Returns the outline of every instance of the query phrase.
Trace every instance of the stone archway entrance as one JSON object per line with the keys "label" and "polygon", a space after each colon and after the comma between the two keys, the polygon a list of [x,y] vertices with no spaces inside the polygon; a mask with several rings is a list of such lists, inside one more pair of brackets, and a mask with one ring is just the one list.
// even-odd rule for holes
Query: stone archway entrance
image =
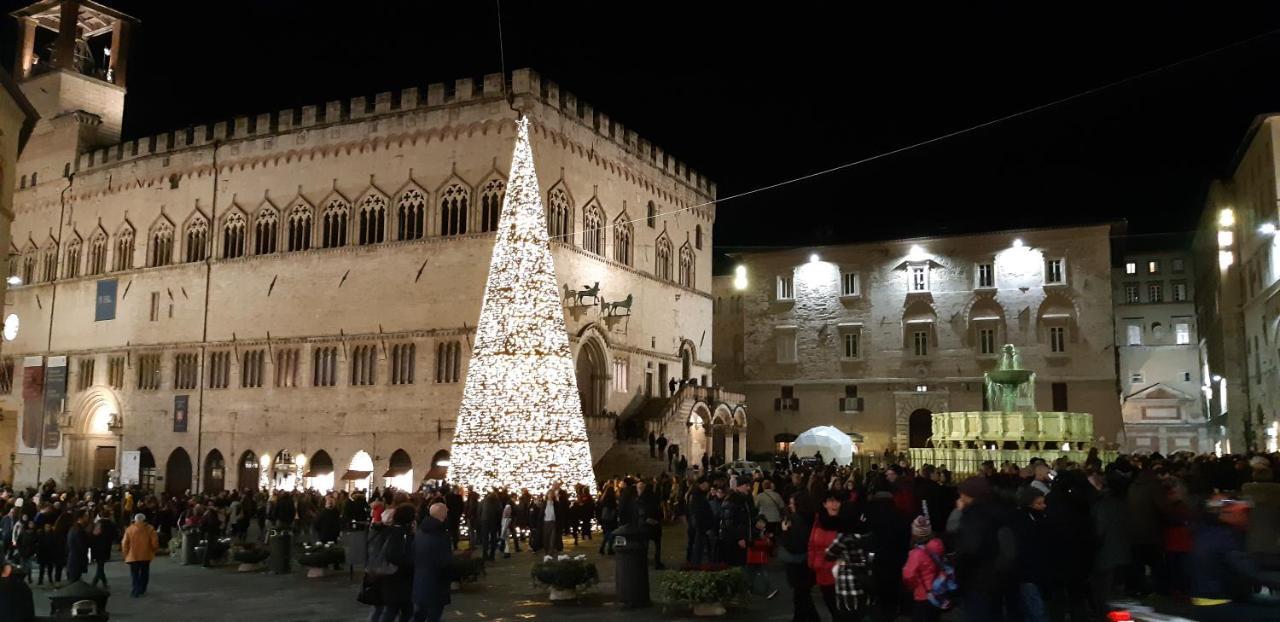
{"label": "stone archway entrance", "polygon": [[689,440],[685,455],[691,465],[700,465],[702,457],[708,450],[707,441],[707,427],[710,422],[710,415],[705,406],[698,405],[694,407],[688,420],[688,430]]}
{"label": "stone archway entrance", "polygon": [[212,449],[206,457],[204,464],[204,475],[203,484],[204,492],[209,493],[218,493],[224,491],[225,481],[225,461],[220,451],[216,449]]}
{"label": "stone archway entrance", "polygon": [[607,396],[607,377],[608,371],[604,350],[596,339],[584,338],[580,347],[576,364],[576,376],[583,414],[588,416],[599,415],[605,408]]}
{"label": "stone archway entrance", "polygon": [[112,470],[117,469],[119,456],[121,421],[118,401],[111,390],[100,387],[92,387],[77,398],[73,407],[73,429],[64,435],[64,449],[67,461],[67,470],[70,476],[66,484],[72,486],[105,488]]}
{"label": "stone archway entrance", "polygon": [[238,461],[238,471],[237,486],[243,490],[250,490],[255,491],[259,489],[260,481],[260,464],[257,455],[251,450],[246,450],[241,455]]}
{"label": "stone archway entrance", "polygon": [[[945,389],[938,390],[910,391],[894,392],[895,408],[895,432],[892,440],[897,452],[905,451],[909,447],[915,447],[912,434],[912,415],[918,411],[924,410],[930,414],[950,411],[949,404],[949,392]],[[928,427],[923,438],[927,440],[932,433],[930,418]],[[879,452],[880,448],[870,446],[869,450]]]}
{"label": "stone archway entrance", "polygon": [[165,479],[165,492],[167,496],[173,497],[182,496],[192,485],[192,463],[189,455],[185,449],[178,446],[170,455],[166,462]]}
{"label": "stone archway entrance", "polygon": [[692,370],[693,354],[692,347],[686,343],[682,346],[680,351],[681,365],[681,381],[692,378]]}
{"label": "stone archway entrance", "polygon": [[932,412],[924,408],[913,411],[909,416],[908,427],[908,448],[924,448],[928,446],[932,433]]}

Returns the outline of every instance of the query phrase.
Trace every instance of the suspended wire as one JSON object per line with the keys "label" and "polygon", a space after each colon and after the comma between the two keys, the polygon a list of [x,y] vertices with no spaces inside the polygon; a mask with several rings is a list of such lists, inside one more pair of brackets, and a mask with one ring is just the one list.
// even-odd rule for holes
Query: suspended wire
{"label": "suspended wire", "polygon": [[[1000,117],[891,150],[782,181],[748,190],[731,195],[655,214],[655,218],[725,202],[804,181],[882,159],[970,133],[1008,121],[1033,114],[1053,107],[1131,82],[1137,81],[1151,76],[1234,48],[1243,46],[1280,32],[1278,28],[1189,57],[1055,100]],[[607,228],[634,224],[650,219],[646,216],[628,221],[608,223]]]}

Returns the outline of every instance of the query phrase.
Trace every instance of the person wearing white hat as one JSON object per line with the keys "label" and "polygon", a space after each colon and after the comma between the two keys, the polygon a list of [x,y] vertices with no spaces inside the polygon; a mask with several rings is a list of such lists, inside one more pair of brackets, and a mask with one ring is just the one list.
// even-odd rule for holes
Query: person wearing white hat
{"label": "person wearing white hat", "polygon": [[131,596],[136,598],[145,594],[149,581],[149,566],[159,548],[159,539],[156,530],[146,522],[145,514],[138,513],[133,517],[133,522],[126,530],[121,544],[121,548],[125,561],[129,565],[132,585]]}

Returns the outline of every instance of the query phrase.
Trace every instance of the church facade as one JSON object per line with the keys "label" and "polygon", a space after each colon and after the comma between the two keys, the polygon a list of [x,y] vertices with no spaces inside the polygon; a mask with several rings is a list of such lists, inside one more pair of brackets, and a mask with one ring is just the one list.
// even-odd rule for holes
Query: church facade
{"label": "church facade", "polygon": [[112,469],[128,475],[134,458],[141,481],[173,492],[253,486],[409,486],[444,475],[508,171],[517,109],[531,118],[533,147],[594,456],[598,461],[613,445],[615,422],[666,396],[670,378],[712,379],[711,233],[715,215],[715,184],[530,69],[264,114],[120,142],[130,18],[88,1],[78,2],[79,31],[63,27],[69,13],[19,16],[24,28],[65,37],[111,35],[110,63],[91,70],[80,54],[42,59],[29,47],[19,50],[18,81],[43,117],[19,166],[9,263],[11,308],[22,328],[3,348],[7,382],[0,407],[18,415],[16,483],[49,479],[76,486],[103,485]]}

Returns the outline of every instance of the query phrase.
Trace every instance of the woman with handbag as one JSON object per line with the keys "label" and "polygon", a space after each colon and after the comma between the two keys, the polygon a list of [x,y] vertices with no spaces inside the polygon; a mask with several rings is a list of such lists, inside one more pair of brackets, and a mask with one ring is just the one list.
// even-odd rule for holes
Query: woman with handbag
{"label": "woman with handbag", "polygon": [[784,564],[788,583],[793,592],[793,611],[792,622],[820,622],[820,617],[812,598],[812,589],[815,584],[814,571],[808,566],[808,552],[809,540],[816,508],[808,492],[804,490],[797,490],[788,499],[788,513],[781,522],[781,541],[777,551],[777,556]]}

